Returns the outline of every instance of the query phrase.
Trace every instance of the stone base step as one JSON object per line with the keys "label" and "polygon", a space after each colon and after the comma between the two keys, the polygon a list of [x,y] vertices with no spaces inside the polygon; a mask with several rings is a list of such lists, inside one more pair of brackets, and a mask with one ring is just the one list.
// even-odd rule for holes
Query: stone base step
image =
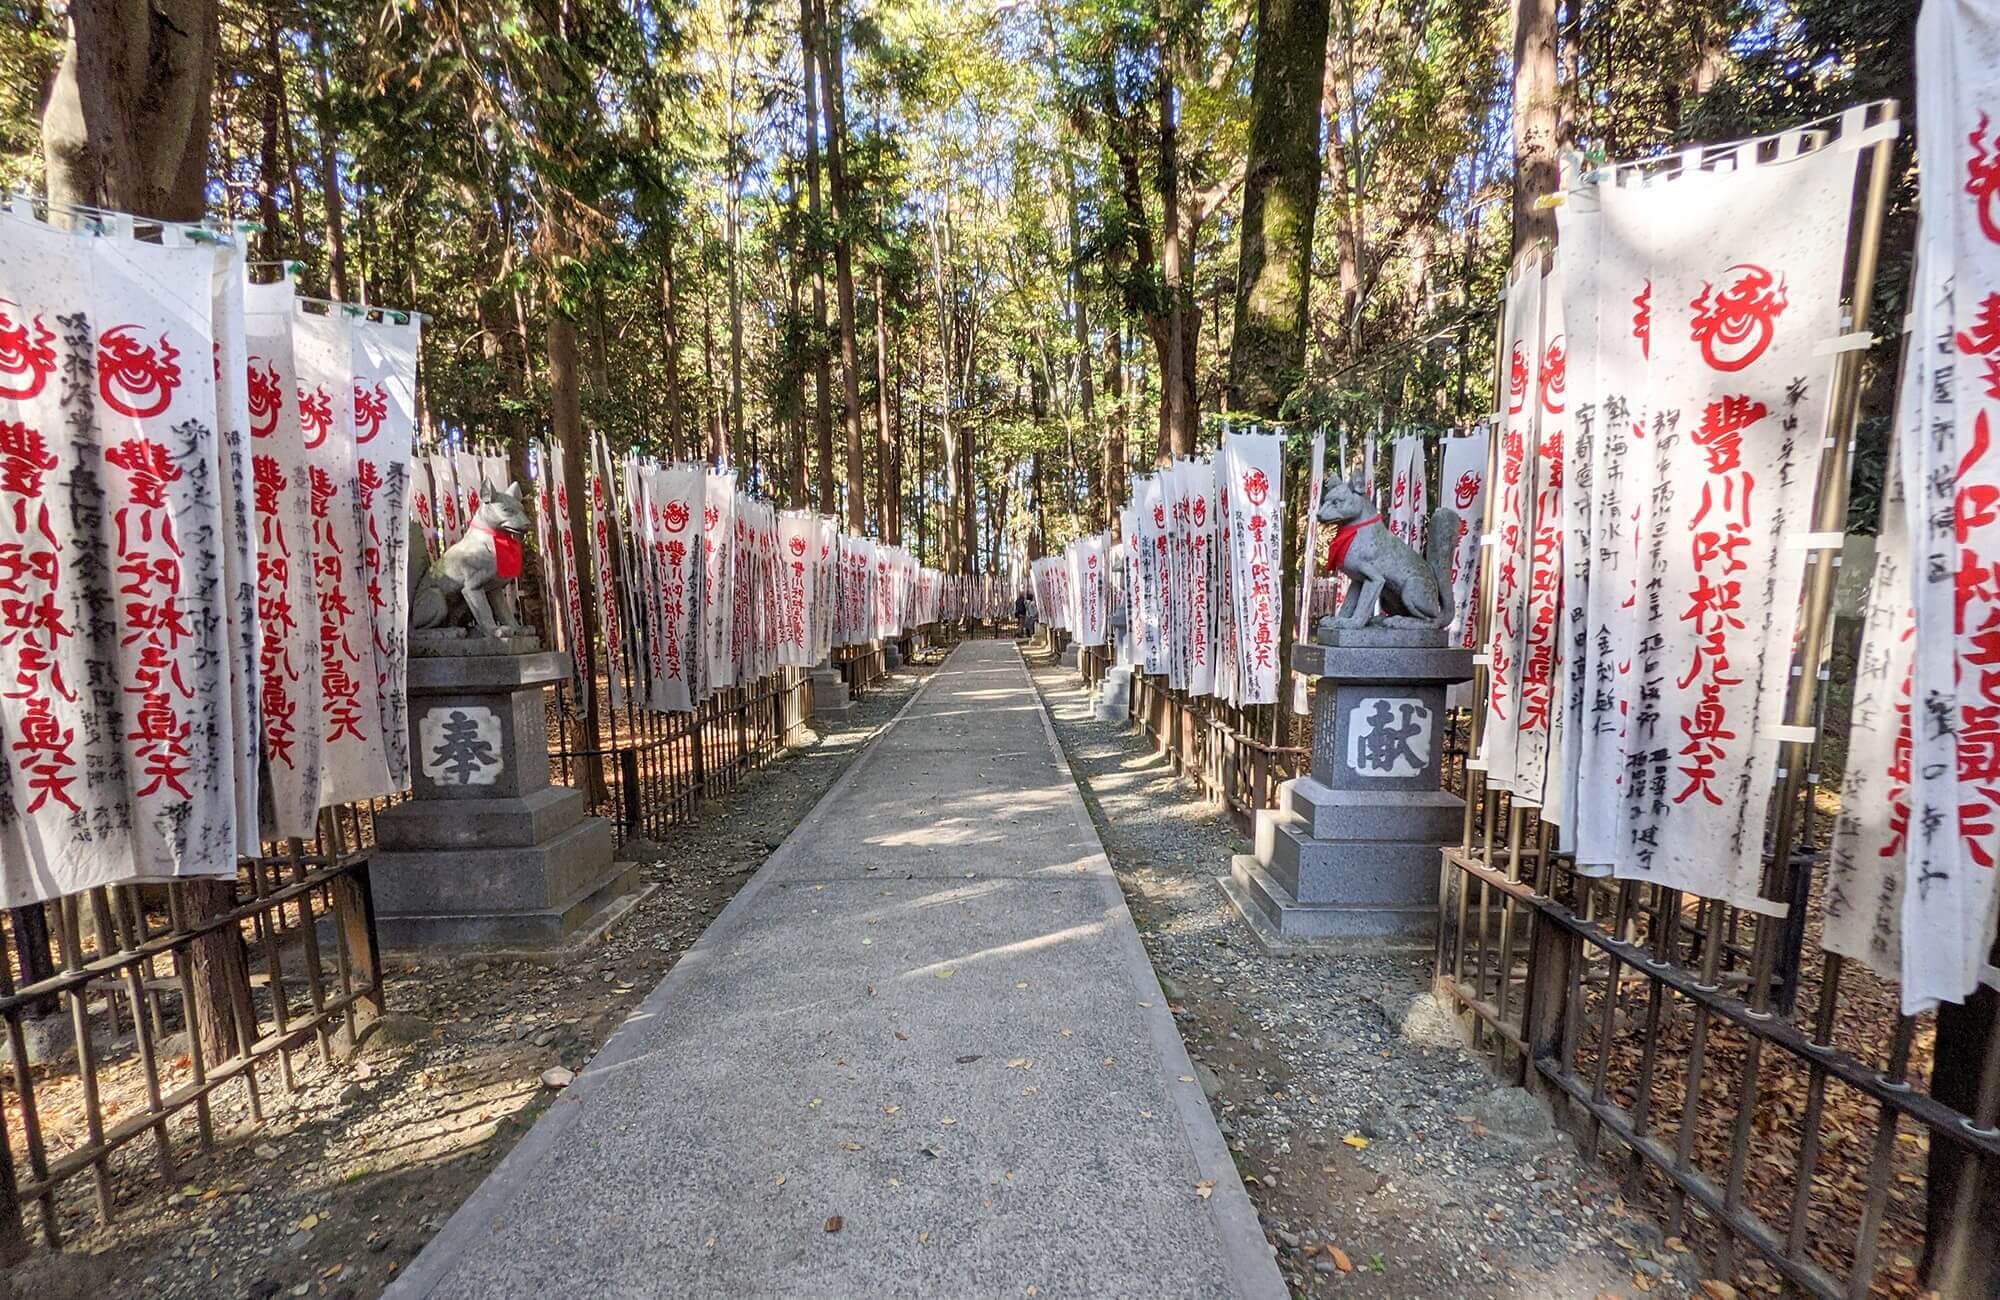
{"label": "stone base step", "polygon": [[1234,855],[1230,874],[1217,880],[1228,899],[1264,945],[1275,952],[1293,949],[1428,950],[1435,945],[1437,918],[1435,905],[1423,907],[1300,903],[1250,855]]}

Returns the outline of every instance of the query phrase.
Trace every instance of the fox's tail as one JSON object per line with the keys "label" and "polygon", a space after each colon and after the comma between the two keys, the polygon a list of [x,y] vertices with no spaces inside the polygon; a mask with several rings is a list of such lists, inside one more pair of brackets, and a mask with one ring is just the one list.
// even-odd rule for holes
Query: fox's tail
{"label": "fox's tail", "polygon": [[1453,557],[1458,545],[1460,520],[1457,512],[1448,506],[1440,506],[1431,516],[1426,549],[1426,558],[1438,585],[1440,612],[1437,626],[1449,628],[1454,616],[1454,596],[1452,578]]}

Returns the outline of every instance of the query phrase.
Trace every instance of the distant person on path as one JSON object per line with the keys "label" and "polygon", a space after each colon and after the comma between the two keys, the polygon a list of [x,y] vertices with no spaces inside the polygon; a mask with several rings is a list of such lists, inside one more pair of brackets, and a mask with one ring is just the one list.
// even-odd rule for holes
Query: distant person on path
{"label": "distant person on path", "polygon": [[1024,637],[1032,639],[1035,633],[1038,612],[1036,603],[1032,594],[1026,594],[1020,600],[1017,607],[1019,609]]}

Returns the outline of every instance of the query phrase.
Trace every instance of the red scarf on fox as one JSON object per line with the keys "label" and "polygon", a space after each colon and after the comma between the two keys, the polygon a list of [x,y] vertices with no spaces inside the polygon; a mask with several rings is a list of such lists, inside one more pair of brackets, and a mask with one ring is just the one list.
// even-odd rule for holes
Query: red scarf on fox
{"label": "red scarf on fox", "polygon": [[522,540],[511,534],[489,527],[482,523],[475,521],[472,526],[473,530],[487,534],[492,540],[496,564],[496,575],[503,580],[512,580],[520,577],[522,569]]}
{"label": "red scarf on fox", "polygon": [[1336,530],[1330,545],[1328,557],[1328,574],[1339,574],[1346,553],[1361,529],[1382,519],[1379,513],[1366,519],[1355,521],[1341,526]]}

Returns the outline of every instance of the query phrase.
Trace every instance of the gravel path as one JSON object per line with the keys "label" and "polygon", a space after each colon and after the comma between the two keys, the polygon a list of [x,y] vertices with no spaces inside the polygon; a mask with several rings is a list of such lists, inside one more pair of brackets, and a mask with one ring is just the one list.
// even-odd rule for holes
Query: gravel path
{"label": "gravel path", "polygon": [[1520,1089],[1499,1087],[1429,994],[1430,960],[1390,955],[1273,956],[1262,949],[1215,884],[1233,853],[1251,849],[1224,816],[1154,754],[1151,739],[1093,719],[1078,676],[1043,661],[1034,673],[1217,1116],[1295,1294],[1308,1296],[1581,1298],[1702,1295],[1694,1257],[1619,1199],[1612,1174],[1580,1164],[1570,1138],[1553,1130],[1545,1109]]}

